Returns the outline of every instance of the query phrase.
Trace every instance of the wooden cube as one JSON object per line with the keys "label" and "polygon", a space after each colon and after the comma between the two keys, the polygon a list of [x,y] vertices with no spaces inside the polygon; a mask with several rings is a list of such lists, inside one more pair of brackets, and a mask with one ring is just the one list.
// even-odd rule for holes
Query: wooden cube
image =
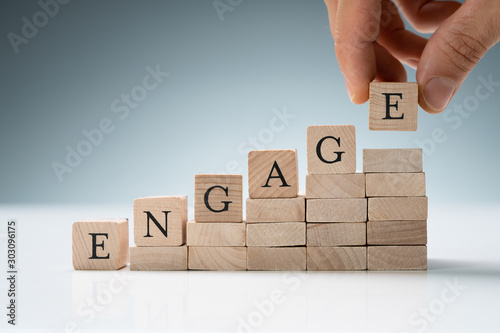
{"label": "wooden cube", "polygon": [[356,170],[356,145],[355,128],[351,125],[328,125],[326,126],[309,126],[307,130],[307,166],[309,174],[325,174],[354,173]]}
{"label": "wooden cube", "polygon": [[367,218],[367,198],[351,198],[347,199],[307,199],[307,222],[366,222]]}
{"label": "wooden cube", "polygon": [[265,222],[304,222],[305,220],[306,208],[305,197],[301,196],[296,198],[276,199],[254,199],[248,198],[246,201],[246,223]]}
{"label": "wooden cube", "polygon": [[188,258],[190,270],[199,270],[222,271],[231,271],[246,270],[246,265],[247,247],[202,247],[194,246],[189,248],[189,254]]}
{"label": "wooden cube", "polygon": [[199,174],[195,176],[195,189],[194,212],[196,222],[242,222],[242,175],[219,175]]}
{"label": "wooden cube", "polygon": [[74,270],[117,270],[127,265],[129,260],[129,240],[128,219],[98,219],[94,220],[86,220],[74,222],[72,226],[72,259]]}
{"label": "wooden cube", "polygon": [[422,149],[363,149],[363,171],[366,173],[399,173],[404,172],[419,173],[423,171],[423,166]]}
{"label": "wooden cube", "polygon": [[296,150],[258,150],[249,152],[248,157],[248,171],[249,193],[249,198],[294,198],[298,196],[298,177],[297,154]]}
{"label": "wooden cube", "polygon": [[396,82],[372,82],[370,85],[369,108],[369,129],[381,131],[417,131],[418,106],[418,83]]}
{"label": "wooden cube", "polygon": [[187,270],[187,245],[174,247],[138,247],[134,246],[130,247],[130,271],[172,271]]}
{"label": "wooden cube", "polygon": [[365,174],[361,173],[353,173],[351,174],[324,174],[306,175],[306,199],[318,198],[320,199],[335,198],[365,198]]}
{"label": "wooden cube", "polygon": [[247,270],[272,271],[306,271],[306,247],[247,247]]}
{"label": "wooden cube", "polygon": [[428,201],[427,197],[380,197],[376,198],[368,198],[368,219],[371,221],[387,221],[410,220],[408,221],[417,220],[427,220],[428,214]]}
{"label": "wooden cube", "polygon": [[283,222],[281,223],[263,223],[247,224],[247,241],[246,239],[247,246],[279,247],[292,246],[306,246],[306,222]]}
{"label": "wooden cube", "polygon": [[373,173],[371,174],[366,174],[366,197],[395,197],[422,196],[426,196],[425,173]]}
{"label": "wooden cube", "polygon": [[307,247],[307,270],[312,271],[343,271],[366,270],[367,266],[366,260],[367,256],[366,251],[367,247]]}
{"label": "wooden cube", "polygon": [[369,221],[367,224],[367,245],[427,245],[427,221]]}
{"label": "wooden cube", "polygon": [[187,245],[190,246],[218,246],[216,247],[227,246],[232,247],[245,246],[245,223],[200,223],[193,221],[187,222]]}
{"label": "wooden cube", "polygon": [[366,223],[308,223],[307,228],[307,247],[326,247],[349,246],[362,246],[366,245]]}
{"label": "wooden cube", "polygon": [[427,270],[427,246],[368,246],[367,251],[367,264],[368,270]]}
{"label": "wooden cube", "polygon": [[164,196],[162,197],[149,197],[139,198],[134,200],[134,241],[137,246],[179,246],[185,244],[186,238],[187,208],[187,196]]}

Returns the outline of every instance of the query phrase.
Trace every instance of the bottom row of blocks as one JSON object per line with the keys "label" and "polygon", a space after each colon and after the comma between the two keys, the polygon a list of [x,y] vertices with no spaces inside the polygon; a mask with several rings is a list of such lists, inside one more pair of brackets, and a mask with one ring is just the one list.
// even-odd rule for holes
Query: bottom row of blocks
{"label": "bottom row of blocks", "polygon": [[181,246],[179,247],[130,247],[130,269],[140,271],[197,270],[210,270],[231,271],[240,270],[285,271],[337,271],[370,270],[427,270],[427,246],[380,246],[338,247],[195,247]]}

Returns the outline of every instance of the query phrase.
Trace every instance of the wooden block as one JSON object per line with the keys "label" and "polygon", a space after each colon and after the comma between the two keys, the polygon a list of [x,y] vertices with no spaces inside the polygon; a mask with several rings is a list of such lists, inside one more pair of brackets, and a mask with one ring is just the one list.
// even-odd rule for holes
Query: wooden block
{"label": "wooden block", "polygon": [[368,270],[427,270],[427,246],[368,246],[367,255],[367,264]]}
{"label": "wooden block", "polygon": [[138,247],[134,246],[130,247],[130,271],[173,271],[186,270],[188,269],[187,262],[187,245],[174,247]]}
{"label": "wooden block", "polygon": [[248,171],[249,193],[249,198],[294,198],[298,196],[298,177],[297,154],[296,150],[258,150],[249,152],[248,157]]}
{"label": "wooden block", "polygon": [[369,115],[369,129],[381,131],[417,131],[418,106],[418,83],[396,82],[373,82],[370,84]]}
{"label": "wooden block", "polygon": [[371,221],[384,221],[413,220],[427,220],[428,214],[428,201],[427,197],[382,197],[378,198],[368,198],[368,219]]}
{"label": "wooden block", "polygon": [[401,196],[405,197],[414,196],[426,196],[425,173],[374,173],[372,174],[366,174],[366,197],[397,197]]}
{"label": "wooden block", "polygon": [[327,174],[350,173],[355,173],[356,169],[356,146],[355,127],[351,125],[329,125],[325,126],[309,126],[307,129],[307,166],[309,174]]}
{"label": "wooden block", "polygon": [[306,199],[317,198],[323,199],[330,198],[365,198],[365,174],[361,173],[354,173],[350,174],[326,174],[306,175]]}
{"label": "wooden block", "polygon": [[367,224],[367,245],[427,245],[427,221],[369,221]]}
{"label": "wooden block", "polygon": [[300,196],[296,198],[276,199],[254,199],[248,198],[246,201],[246,223],[265,222],[304,222],[306,209],[305,197]]}
{"label": "wooden block", "polygon": [[245,223],[200,223],[193,221],[187,222],[187,246],[228,246],[230,247],[245,246]]}
{"label": "wooden block", "polygon": [[228,271],[246,270],[246,265],[247,247],[199,247],[189,247],[189,269],[194,270]]}
{"label": "wooden block", "polygon": [[366,245],[366,223],[308,223],[307,228],[307,247],[325,247],[348,246],[362,246]]}
{"label": "wooden block", "polygon": [[405,172],[418,173],[423,171],[422,149],[363,149],[363,171],[366,173],[396,173]]}
{"label": "wooden block", "polygon": [[128,219],[101,219],[97,220],[86,220],[74,222],[72,226],[72,259],[74,270],[117,270],[127,265],[129,260],[129,240]]}
{"label": "wooden block", "polygon": [[247,270],[273,271],[306,271],[306,247],[247,247]]}
{"label": "wooden block", "polygon": [[367,198],[351,198],[347,199],[307,199],[307,222],[366,222],[367,218]]}
{"label": "wooden block", "polygon": [[265,223],[247,224],[247,236],[246,240],[247,246],[281,247],[290,246],[306,246],[306,222],[284,222],[282,223]]}
{"label": "wooden block", "polygon": [[134,241],[137,246],[179,246],[184,244],[186,239],[187,207],[187,196],[165,196],[163,197],[149,197],[139,198],[134,200]]}
{"label": "wooden block", "polygon": [[217,175],[199,174],[195,176],[195,189],[194,212],[196,222],[242,222],[242,175]]}
{"label": "wooden block", "polygon": [[307,247],[307,270],[312,271],[343,271],[366,270],[367,266],[366,259],[366,247]]}

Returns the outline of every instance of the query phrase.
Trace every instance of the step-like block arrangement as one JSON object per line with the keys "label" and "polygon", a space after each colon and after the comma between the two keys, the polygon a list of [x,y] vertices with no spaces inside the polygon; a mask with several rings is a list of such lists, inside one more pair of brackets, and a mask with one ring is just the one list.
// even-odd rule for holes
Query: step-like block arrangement
{"label": "step-like block arrangement", "polygon": [[195,175],[194,221],[187,222],[187,196],[144,197],[134,200],[134,246],[128,247],[128,219],[82,221],[73,223],[73,264],[75,269],[115,270],[125,266],[130,258],[130,270],[215,270],[219,271],[262,270],[290,271],[295,270],[327,271],[354,270],[425,270],[427,266],[427,233],[428,203],[422,161],[422,151],[418,149],[364,149],[363,154],[363,173],[356,173],[356,150],[354,126],[310,126],[307,131],[307,148],[308,170],[305,195],[298,195],[297,151],[293,150],[275,150],[255,151],[249,152],[249,196],[246,200],[246,220],[243,219],[242,175]]}

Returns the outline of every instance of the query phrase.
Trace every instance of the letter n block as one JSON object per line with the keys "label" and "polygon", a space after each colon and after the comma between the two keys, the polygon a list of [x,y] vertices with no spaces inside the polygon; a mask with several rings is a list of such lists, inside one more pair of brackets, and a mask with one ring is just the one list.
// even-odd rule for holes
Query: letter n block
{"label": "letter n block", "polygon": [[356,169],[356,147],[355,128],[351,125],[328,125],[326,126],[309,126],[307,130],[307,165],[309,174],[334,174],[355,173]]}
{"label": "letter n block", "polygon": [[200,174],[195,176],[195,198],[194,202],[195,218],[195,222],[242,222],[242,175],[220,175]]}
{"label": "letter n block", "polygon": [[398,83],[374,82],[370,84],[369,115],[369,129],[381,131],[417,131],[418,102],[418,83]]}
{"label": "letter n block", "polygon": [[187,206],[187,196],[164,196],[162,197],[149,197],[139,198],[134,200],[134,241],[137,246],[180,246],[184,244],[186,240]]}
{"label": "letter n block", "polygon": [[294,198],[298,196],[298,177],[297,154],[296,150],[258,150],[249,152],[248,159],[248,169],[249,197],[253,199],[264,198]]}
{"label": "letter n block", "polygon": [[127,265],[129,260],[129,240],[128,219],[102,219],[98,220],[87,220],[74,222],[72,228],[72,254],[73,266],[75,270],[117,270]]}

